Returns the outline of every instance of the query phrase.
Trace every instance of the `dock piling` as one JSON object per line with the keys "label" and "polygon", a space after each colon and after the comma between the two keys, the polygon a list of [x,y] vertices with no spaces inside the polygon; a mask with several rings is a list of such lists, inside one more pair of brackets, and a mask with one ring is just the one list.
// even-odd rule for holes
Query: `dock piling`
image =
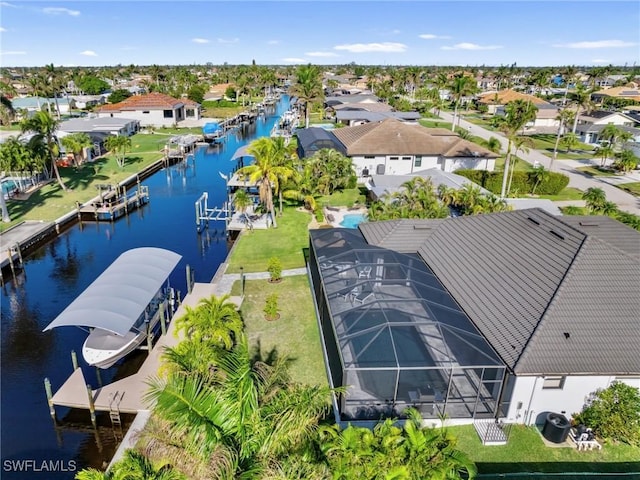
{"label": "dock piling", "polygon": [[159,315],[162,335],[166,335],[167,332],[165,314],[165,305],[164,300],[159,306]]}
{"label": "dock piling", "polygon": [[186,273],[187,285],[188,293],[191,293],[193,285],[191,268],[189,264],[187,264],[186,267]]}
{"label": "dock piling", "polygon": [[74,349],[73,351],[72,349],[71,354],[73,369],[74,371],[78,369],[79,366],[78,365],[77,355]]}
{"label": "dock piling", "polygon": [[89,383],[85,386],[87,387],[87,391],[89,404],[89,408],[91,419],[91,421],[94,427],[96,427],[96,420],[95,405],[93,396],[93,392],[91,387]]}
{"label": "dock piling", "polygon": [[100,368],[98,367],[96,367],[96,375],[99,387],[102,387],[103,385],[103,381],[102,383]]}
{"label": "dock piling", "polygon": [[53,396],[51,386],[50,379],[49,381],[48,377],[44,379],[45,393],[46,391],[47,400],[49,407],[50,415],[54,421],[55,423],[56,419],[56,414],[55,407],[52,400]]}
{"label": "dock piling", "polygon": [[152,330],[148,321],[146,321],[147,339],[147,349],[148,355],[150,355],[152,351]]}

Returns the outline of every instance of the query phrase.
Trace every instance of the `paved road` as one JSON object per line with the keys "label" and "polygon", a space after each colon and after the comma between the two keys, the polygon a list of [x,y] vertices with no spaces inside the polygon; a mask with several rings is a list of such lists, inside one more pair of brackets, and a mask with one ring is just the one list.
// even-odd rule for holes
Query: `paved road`
{"label": "paved road", "polygon": [[[607,200],[612,201],[617,204],[620,209],[640,216],[640,199],[612,185],[611,183],[635,182],[640,181],[640,176],[634,174],[606,179],[609,177],[595,178],[574,170],[578,167],[593,164],[589,158],[583,161],[569,160],[558,160],[554,162],[553,170],[567,175],[570,180],[569,186],[579,189],[583,191],[591,187],[601,188],[606,194]],[[484,128],[461,119],[460,126],[467,129],[472,135],[487,139],[492,136],[497,138],[502,142],[504,152],[508,143],[506,138],[498,132],[490,131]],[[528,154],[519,152],[518,156],[530,164],[539,164],[548,169],[551,161],[549,157],[537,150],[531,149]],[[440,117],[449,122],[453,121],[453,115],[447,112],[440,112]]]}

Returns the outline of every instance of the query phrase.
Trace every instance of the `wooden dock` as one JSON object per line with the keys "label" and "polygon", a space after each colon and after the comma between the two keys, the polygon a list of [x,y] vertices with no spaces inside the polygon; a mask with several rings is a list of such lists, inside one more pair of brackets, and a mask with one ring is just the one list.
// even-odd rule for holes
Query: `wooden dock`
{"label": "wooden dock", "polygon": [[4,279],[2,272],[5,268],[10,268],[14,275],[17,269],[21,268],[23,256],[33,247],[45,239],[57,234],[54,222],[34,221],[27,220],[20,223],[0,234],[0,284]]}
{"label": "wooden dock", "polygon": [[[165,347],[172,347],[181,341],[181,337],[175,338],[175,322],[170,322],[166,335],[161,335],[159,339],[137,373],[94,390],[87,385],[81,368],[77,368],[58,390],[53,394],[50,403],[50,407],[57,406],[91,410],[89,395],[91,395],[94,411],[103,411],[123,413],[135,413],[152,407],[143,400],[148,389],[147,380],[157,375]],[[173,318],[178,318],[186,313],[186,305],[194,309],[202,298],[208,298],[215,293],[215,285],[211,283],[195,283],[191,292],[185,298],[174,314]],[[241,297],[232,297],[231,301],[240,307]]]}
{"label": "wooden dock", "polygon": [[126,214],[130,211],[149,203],[149,190],[147,186],[139,185],[135,190],[127,192],[124,187],[120,188],[112,188],[110,185],[106,194],[102,194],[102,189],[100,196],[87,204],[77,206],[77,213],[80,220],[87,219],[92,219],[98,221],[112,221]]}

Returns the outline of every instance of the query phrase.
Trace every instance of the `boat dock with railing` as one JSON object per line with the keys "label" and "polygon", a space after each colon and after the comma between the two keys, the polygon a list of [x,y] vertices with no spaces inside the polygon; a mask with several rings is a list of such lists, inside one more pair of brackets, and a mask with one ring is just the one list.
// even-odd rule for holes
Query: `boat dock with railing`
{"label": "boat dock with railing", "polygon": [[116,186],[100,184],[96,186],[99,191],[99,196],[92,201],[83,205],[77,204],[77,214],[79,220],[112,221],[149,202],[149,190],[147,186],[138,184],[136,188],[127,191],[125,186]]}

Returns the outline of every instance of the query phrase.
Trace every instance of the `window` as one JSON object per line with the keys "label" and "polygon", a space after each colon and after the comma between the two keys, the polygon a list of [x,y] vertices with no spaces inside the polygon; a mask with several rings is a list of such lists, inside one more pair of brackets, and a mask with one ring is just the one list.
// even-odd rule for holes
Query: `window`
{"label": "window", "polygon": [[164,118],[173,118],[173,110],[163,110]]}
{"label": "window", "polygon": [[413,158],[409,156],[404,156],[403,155],[402,160],[410,160]]}
{"label": "window", "polygon": [[414,162],[414,167],[421,167],[422,161],[422,157],[420,156],[416,156]]}
{"label": "window", "polygon": [[142,111],[143,114],[148,114],[151,112],[149,111]]}
{"label": "window", "polygon": [[548,376],[544,378],[542,388],[545,389],[562,389],[566,378],[565,376]]}
{"label": "window", "polygon": [[375,159],[375,156],[371,155],[365,155],[364,158],[367,159]]}
{"label": "window", "polygon": [[390,160],[399,160],[399,157],[397,156],[392,156],[391,155]]}

